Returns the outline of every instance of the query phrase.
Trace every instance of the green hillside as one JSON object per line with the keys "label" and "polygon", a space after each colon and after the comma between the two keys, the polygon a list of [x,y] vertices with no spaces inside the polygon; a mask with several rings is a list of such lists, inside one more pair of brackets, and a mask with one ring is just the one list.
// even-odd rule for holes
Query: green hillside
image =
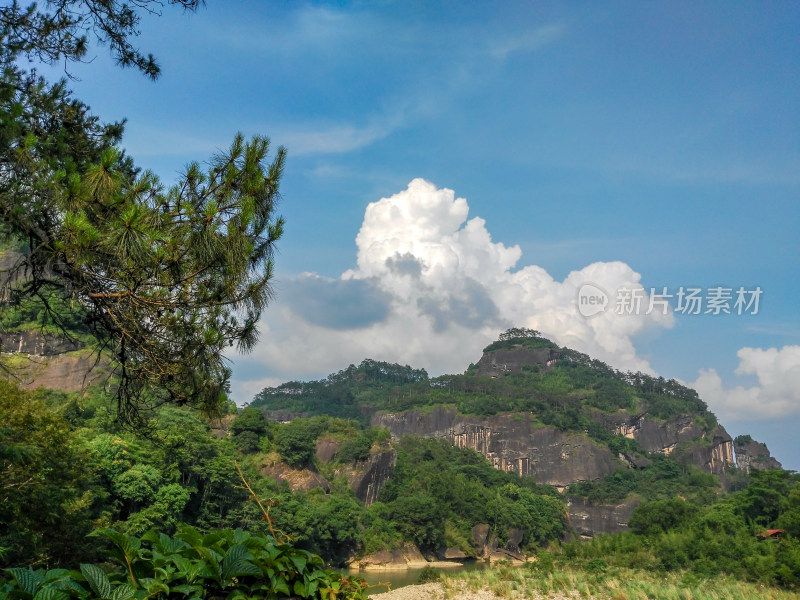
{"label": "green hillside", "polygon": [[[367,359],[357,366],[353,365],[322,380],[307,382],[291,382],[262,390],[249,405],[267,410],[283,410],[310,415],[325,414],[367,421],[377,411],[399,411],[438,405],[453,405],[463,414],[486,416],[520,411],[533,413],[543,423],[564,430],[583,430],[591,423],[594,410],[612,412],[623,411],[631,415],[644,412],[655,418],[665,419],[685,413],[703,420],[708,430],[716,426],[716,421],[696,392],[673,380],[657,378],[641,373],[622,373],[597,360],[563,347],[557,364],[550,369],[535,365],[526,368],[524,373],[495,379],[476,375],[474,364],[463,374],[429,378],[425,370]],[[516,346],[558,348],[546,339],[516,338],[493,343],[483,353]]]}

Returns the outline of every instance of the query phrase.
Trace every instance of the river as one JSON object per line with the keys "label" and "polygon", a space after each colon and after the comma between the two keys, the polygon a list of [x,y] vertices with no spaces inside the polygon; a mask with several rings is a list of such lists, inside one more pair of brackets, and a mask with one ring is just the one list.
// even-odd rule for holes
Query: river
{"label": "river", "polygon": [[[355,575],[362,578],[370,584],[369,594],[374,594],[396,589],[409,585],[416,584],[422,568],[415,568],[413,569],[373,571],[345,571],[345,574],[351,575]],[[462,566],[454,567],[446,567],[437,570],[447,573],[453,573],[474,570],[479,570],[487,568],[490,565],[484,561],[469,561]]]}

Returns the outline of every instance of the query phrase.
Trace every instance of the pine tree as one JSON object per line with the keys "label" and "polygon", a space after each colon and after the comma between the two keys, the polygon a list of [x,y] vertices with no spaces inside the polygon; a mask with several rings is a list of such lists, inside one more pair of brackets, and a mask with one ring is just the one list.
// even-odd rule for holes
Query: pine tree
{"label": "pine tree", "polygon": [[[281,147],[271,157],[267,138],[236,136],[228,151],[213,157],[207,169],[191,163],[175,186],[164,186],[153,173],[139,171],[118,147],[124,123],[104,124],[60,82],[53,85],[17,66],[23,54],[78,59],[85,53],[85,42],[75,37],[80,28],[94,27],[123,65],[132,64],[154,77],[154,61],[145,61],[127,38],[136,33],[136,13],[123,3],[95,0],[81,2],[62,0],[45,6],[71,9],[52,17],[13,4],[0,12],[0,216],[3,236],[22,249],[16,265],[1,278],[9,288],[0,297],[15,303],[37,299],[55,324],[63,324],[63,306],[80,315],[103,353],[110,357],[121,418],[133,421],[141,409],[165,402],[195,405],[213,414],[224,407],[229,371],[221,352],[231,346],[246,352],[256,343],[258,318],[272,296],[273,250],[283,231],[284,220],[275,214],[286,153]],[[198,2],[177,1],[190,9]],[[144,0],[135,4],[146,9],[151,3]]]}

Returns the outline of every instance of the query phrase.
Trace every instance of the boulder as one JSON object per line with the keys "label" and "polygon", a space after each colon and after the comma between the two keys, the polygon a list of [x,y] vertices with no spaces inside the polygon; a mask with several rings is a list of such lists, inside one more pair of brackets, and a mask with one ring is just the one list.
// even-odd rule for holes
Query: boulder
{"label": "boulder", "polygon": [[350,564],[351,567],[367,570],[395,570],[421,567],[426,565],[427,561],[417,547],[411,543],[406,543],[402,547],[392,550],[382,550],[372,554],[359,558],[353,559]]}
{"label": "boulder", "polygon": [[618,533],[628,529],[627,523],[635,508],[640,504],[640,499],[632,497],[618,504],[595,504],[585,498],[568,498],[567,504],[570,523],[578,535],[585,538],[594,536],[600,533],[609,534]]}

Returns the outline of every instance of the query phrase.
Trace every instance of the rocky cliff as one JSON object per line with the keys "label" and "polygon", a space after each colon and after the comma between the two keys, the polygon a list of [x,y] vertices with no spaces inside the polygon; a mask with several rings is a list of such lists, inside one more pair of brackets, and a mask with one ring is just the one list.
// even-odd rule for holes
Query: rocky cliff
{"label": "rocky cliff", "polygon": [[[355,496],[368,506],[375,502],[382,488],[391,477],[397,460],[397,452],[393,447],[372,449],[367,460],[337,467],[335,471],[336,476],[345,476]],[[331,437],[323,436],[316,441],[316,452],[317,460],[324,464],[330,463],[344,443]]]}
{"label": "rocky cliff", "polygon": [[[617,464],[612,453],[585,435],[538,425],[529,414],[516,414],[481,417],[461,415],[453,408],[437,406],[427,410],[417,409],[401,413],[379,413],[373,417],[372,424],[387,428],[395,439],[408,435],[442,438],[459,447],[470,448],[484,455],[496,468],[535,478],[536,482],[552,485],[562,489],[571,483],[599,480],[616,470]],[[734,465],[732,439],[723,428],[718,426],[708,434],[687,415],[664,421],[648,420],[646,415],[630,416],[620,413],[616,415],[601,415],[597,417],[614,433],[635,439],[649,452],[668,454],[677,452],[683,460],[707,472],[722,475],[726,467]],[[636,459],[627,459],[628,466],[639,466]]]}
{"label": "rocky cliff", "polygon": [[545,367],[552,366],[561,354],[558,350],[550,348],[515,347],[507,349],[501,349],[485,353],[477,364],[476,374],[495,377],[512,374],[520,374],[524,368],[537,365]]}
{"label": "rocky cliff", "polygon": [[277,456],[268,456],[259,467],[259,471],[262,476],[271,478],[278,482],[286,482],[292,491],[307,491],[317,488],[321,488],[328,492],[331,486],[325,477],[314,469],[294,469],[279,460]]}
{"label": "rocky cliff", "polygon": [[738,436],[734,441],[734,447],[737,466],[748,474],[751,469],[769,470],[782,469],[781,463],[771,456],[766,444],[755,441],[749,436]]}
{"label": "rocky cliff", "polygon": [[720,424],[711,431],[706,433],[701,425],[695,422],[693,415],[681,415],[665,420],[649,419],[646,413],[633,416],[622,413],[610,415],[597,412],[595,417],[614,433],[636,440],[648,452],[655,452],[669,455],[677,451],[683,460],[707,472],[722,476],[726,468],[734,465],[733,447],[731,437]]}
{"label": "rocky cliff", "polygon": [[356,497],[368,506],[375,502],[381,489],[391,477],[397,460],[397,451],[393,448],[382,450],[373,450],[365,463],[357,463],[352,471],[347,473],[349,484]]}
{"label": "rocky cliff", "polygon": [[470,448],[484,455],[496,468],[535,478],[536,482],[552,485],[561,489],[574,482],[598,480],[615,471],[617,467],[612,453],[586,436],[539,425],[527,414],[500,415],[486,418],[461,415],[453,408],[438,406],[428,410],[414,410],[402,413],[377,413],[371,424],[387,428],[395,439],[408,435],[442,438],[459,447]]}
{"label": "rocky cliff", "polygon": [[37,356],[54,356],[78,350],[82,347],[76,340],[50,334],[43,334],[36,331],[15,331],[13,332],[0,332],[0,351],[7,353],[16,353]]}

